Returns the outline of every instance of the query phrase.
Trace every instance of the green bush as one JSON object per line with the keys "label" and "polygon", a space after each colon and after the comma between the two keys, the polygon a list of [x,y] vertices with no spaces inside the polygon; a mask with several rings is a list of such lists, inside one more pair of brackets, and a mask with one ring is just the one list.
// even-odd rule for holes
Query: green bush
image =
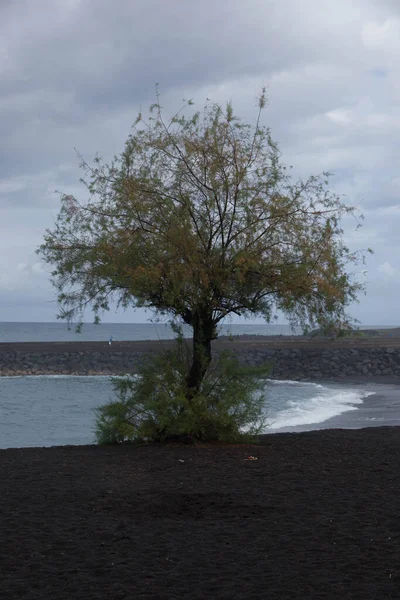
{"label": "green bush", "polygon": [[262,430],[266,420],[262,378],[269,374],[270,368],[266,366],[255,368],[243,367],[231,353],[225,351],[217,361],[213,361],[205,376],[199,393],[189,400],[187,396],[186,379],[190,365],[189,352],[183,339],[178,339],[175,348],[150,359],[141,366],[136,377],[113,378],[112,383],[118,399],[96,409],[97,419],[95,429],[96,440],[100,444],[112,444],[128,442],[183,440],[190,441],[220,441],[225,442],[254,441],[257,434]]}

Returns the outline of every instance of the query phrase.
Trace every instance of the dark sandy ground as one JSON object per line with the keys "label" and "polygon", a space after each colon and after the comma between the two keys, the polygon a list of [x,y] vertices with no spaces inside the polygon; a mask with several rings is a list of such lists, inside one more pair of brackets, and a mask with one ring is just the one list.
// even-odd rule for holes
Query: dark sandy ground
{"label": "dark sandy ground", "polygon": [[[179,599],[230,600],[267,599],[399,599],[400,581],[400,427],[379,427],[359,430],[330,430],[263,436],[260,445],[244,446],[203,445],[199,446],[165,445],[101,447],[91,446],[13,449],[0,451],[0,596],[6,600]],[[258,460],[245,460],[250,454]]]}

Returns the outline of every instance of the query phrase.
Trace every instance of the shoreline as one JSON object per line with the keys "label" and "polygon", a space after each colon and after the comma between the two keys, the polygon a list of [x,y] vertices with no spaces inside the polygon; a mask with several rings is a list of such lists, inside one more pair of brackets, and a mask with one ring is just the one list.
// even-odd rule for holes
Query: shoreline
{"label": "shoreline", "polygon": [[360,391],[370,394],[362,398],[362,403],[354,405],[350,408],[321,422],[316,422],[303,425],[288,426],[270,430],[263,435],[276,435],[282,433],[300,433],[304,432],[341,429],[346,430],[356,430],[380,427],[400,427],[400,379],[386,378],[386,381],[380,381],[376,378],[353,378],[345,382],[342,378],[335,381],[322,380],[309,382],[323,384],[335,383],[348,386],[347,391]]}
{"label": "shoreline", "polygon": [[[67,375],[52,384],[51,377],[30,376],[30,382],[24,376],[20,376],[19,381],[12,382],[13,377],[8,378],[8,382],[4,379],[2,388],[4,416],[0,445],[2,449],[9,448],[50,447],[92,445],[94,441],[93,429],[94,421],[91,411],[102,403],[99,399],[110,386],[108,374],[102,383],[97,382],[105,376],[93,375],[89,380],[87,374],[71,384],[68,380],[71,376]],[[384,426],[400,427],[400,381],[381,381],[377,378],[366,377],[332,381],[323,380],[304,382],[312,384],[307,392],[308,402],[295,404],[294,420],[290,412],[290,403],[288,418],[279,416],[279,412],[269,417],[268,382],[266,381],[266,404],[267,426],[261,436],[274,437],[283,433],[297,433],[335,429],[352,430],[374,428]],[[60,396],[61,402],[50,401],[52,397],[47,391],[46,402],[47,426],[37,425],[36,433],[24,432],[24,427],[37,418],[36,401],[29,398],[39,398],[41,389],[53,390],[53,395]],[[305,423],[304,416],[309,419],[306,424],[286,425],[268,428],[269,418],[273,424],[276,417],[281,421]],[[63,426],[58,424],[60,411],[67,416],[73,404],[71,419],[64,420]],[[319,421],[321,413],[318,406],[322,408],[322,415],[326,414],[325,406],[329,415],[323,421]],[[22,416],[17,419],[7,415],[12,415],[16,409]],[[333,391],[318,390],[317,384],[323,385]],[[4,429],[9,418],[13,427]],[[290,395],[291,386],[286,386],[285,393]],[[276,400],[271,398],[271,408]],[[104,401],[110,396],[105,392]],[[318,398],[322,393],[322,405]],[[75,421],[79,417],[79,428]],[[281,389],[272,383],[276,390]],[[344,399],[339,398],[343,392]],[[366,393],[371,395],[362,397]],[[76,412],[79,405],[82,407]]]}
{"label": "shoreline", "polygon": [[[278,376],[270,375],[266,378],[275,381],[290,381],[302,383],[312,383],[331,384],[366,385],[370,384],[374,385],[393,386],[399,386],[400,393],[400,376],[386,375],[374,375],[349,376],[342,376],[318,378],[312,378],[308,377],[292,379],[285,376]],[[90,373],[74,372],[63,372],[33,373],[28,370],[6,375],[0,375],[0,379],[5,378],[15,378],[28,377],[32,378],[39,377],[106,377],[121,377],[134,374],[128,371],[124,374],[115,374],[108,371],[98,371]]]}

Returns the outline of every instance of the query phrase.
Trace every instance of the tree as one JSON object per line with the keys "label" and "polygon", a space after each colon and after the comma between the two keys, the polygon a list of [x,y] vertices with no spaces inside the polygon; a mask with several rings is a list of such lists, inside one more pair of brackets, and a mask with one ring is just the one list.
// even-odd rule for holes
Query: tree
{"label": "tree", "polygon": [[59,318],[81,320],[86,307],[91,306],[97,321],[113,300],[120,306],[149,307],[159,315],[169,315],[174,322],[186,323],[193,328],[193,354],[187,377],[187,398],[195,398],[211,361],[211,341],[217,337],[217,328],[222,319],[233,314],[244,316],[262,315],[268,323],[276,310],[282,311],[293,324],[304,328],[350,321],[345,310],[362,288],[346,270],[348,264],[359,260],[360,254],[351,254],[342,241],[341,217],[355,211],[327,189],[329,172],[292,183],[268,128],[259,123],[266,104],[265,88],[258,99],[258,116],[254,126],[247,125],[235,116],[230,102],[225,108],[208,100],[202,112],[193,112],[190,100],[167,123],[164,119],[157,88],[157,102],[151,106],[148,120],[139,114],[121,154],[108,165],[96,158],[93,166],[81,160],[89,199],[85,204],[68,194],[61,195],[62,205],[53,229],[46,231],[43,243],[38,250],[46,262],[53,265],[52,280],[58,291]]}

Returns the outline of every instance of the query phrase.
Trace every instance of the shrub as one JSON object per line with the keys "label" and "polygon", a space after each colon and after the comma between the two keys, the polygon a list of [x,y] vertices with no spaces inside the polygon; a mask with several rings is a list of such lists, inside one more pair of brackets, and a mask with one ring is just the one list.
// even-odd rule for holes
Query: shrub
{"label": "shrub", "polygon": [[251,368],[241,366],[237,358],[230,352],[225,352],[209,367],[199,392],[193,398],[188,399],[186,380],[190,364],[189,352],[183,339],[179,337],[174,348],[149,359],[139,367],[138,376],[111,379],[118,399],[96,409],[97,419],[95,429],[98,444],[112,444],[126,442],[157,441],[220,441],[225,442],[254,441],[256,436],[262,429],[266,420],[262,378],[271,372],[268,366]]}

